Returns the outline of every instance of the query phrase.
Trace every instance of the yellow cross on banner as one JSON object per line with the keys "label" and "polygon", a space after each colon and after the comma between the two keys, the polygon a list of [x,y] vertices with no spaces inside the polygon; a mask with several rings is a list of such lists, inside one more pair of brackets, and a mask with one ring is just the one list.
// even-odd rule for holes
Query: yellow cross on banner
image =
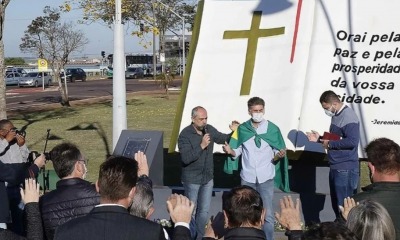
{"label": "yellow cross on banner", "polygon": [[240,95],[249,95],[250,93],[256,55],[257,50],[258,38],[262,37],[266,37],[284,34],[285,32],[285,27],[274,28],[268,29],[259,29],[260,25],[262,13],[261,11],[255,11],[253,14],[250,30],[225,31],[222,39],[233,39],[246,38],[248,39],[248,43],[247,47],[245,64],[244,68],[241,88]]}

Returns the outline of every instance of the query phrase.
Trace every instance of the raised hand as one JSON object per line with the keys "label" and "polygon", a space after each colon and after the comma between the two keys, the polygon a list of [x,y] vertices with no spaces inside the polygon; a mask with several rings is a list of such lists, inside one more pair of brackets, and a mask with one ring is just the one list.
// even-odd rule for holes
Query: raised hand
{"label": "raised hand", "polygon": [[138,176],[144,175],[149,176],[149,168],[147,158],[144,152],[138,151],[138,152],[134,154],[134,158],[137,162],[138,164]]}
{"label": "raised hand", "polygon": [[40,194],[39,193],[40,187],[39,183],[36,183],[36,180],[32,178],[28,178],[30,179],[25,179],[25,190],[21,189],[20,191],[21,197],[23,201],[25,204],[33,202],[38,202]]}
{"label": "raised hand", "polygon": [[275,211],[275,216],[279,223],[286,228],[290,230],[301,230],[300,208],[300,200],[296,198],[296,203],[295,205],[291,197],[292,196],[284,196],[283,199],[280,199],[280,205],[281,211],[280,213],[276,212]]}
{"label": "raised hand", "polygon": [[344,206],[339,206],[339,210],[340,210],[342,215],[345,220],[347,220],[348,215],[351,209],[359,204],[360,203],[356,203],[354,199],[349,197],[348,197],[344,199]]}

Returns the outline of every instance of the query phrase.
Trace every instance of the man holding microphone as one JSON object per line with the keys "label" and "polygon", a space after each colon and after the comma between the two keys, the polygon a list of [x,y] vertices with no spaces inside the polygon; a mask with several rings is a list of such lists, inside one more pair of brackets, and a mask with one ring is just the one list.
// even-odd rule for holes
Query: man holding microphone
{"label": "man holding microphone", "polygon": [[[213,187],[213,171],[214,167],[213,162],[213,147],[214,143],[223,144],[230,139],[230,134],[223,134],[211,125],[207,124],[207,120],[208,118],[206,109],[198,105],[197,107],[193,108],[191,114],[192,123],[181,131],[178,140],[178,147],[181,155],[182,167],[182,174],[181,179],[184,189],[186,198],[187,197],[196,204],[196,208],[194,212],[197,231],[197,238],[200,239],[204,234],[206,225],[208,218],[208,214],[210,206]],[[235,120],[229,127],[233,131],[237,128],[238,124]]]}

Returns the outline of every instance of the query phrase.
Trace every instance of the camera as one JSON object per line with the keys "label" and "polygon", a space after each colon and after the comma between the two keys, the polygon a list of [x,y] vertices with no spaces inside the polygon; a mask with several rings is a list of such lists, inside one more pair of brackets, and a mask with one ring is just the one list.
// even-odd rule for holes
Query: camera
{"label": "camera", "polygon": [[10,130],[16,133],[16,134],[24,137],[26,136],[26,132],[23,130],[18,130],[17,128],[13,128]]}
{"label": "camera", "polygon": [[[33,163],[37,157],[39,157],[41,154],[39,152],[35,151],[31,151],[28,156],[28,161],[29,163]],[[43,155],[45,156],[46,162],[49,161],[51,161],[51,156],[50,152],[44,152]]]}
{"label": "camera", "polygon": [[24,130],[20,130],[16,129],[15,132],[16,134],[21,136],[26,137],[26,132]]}

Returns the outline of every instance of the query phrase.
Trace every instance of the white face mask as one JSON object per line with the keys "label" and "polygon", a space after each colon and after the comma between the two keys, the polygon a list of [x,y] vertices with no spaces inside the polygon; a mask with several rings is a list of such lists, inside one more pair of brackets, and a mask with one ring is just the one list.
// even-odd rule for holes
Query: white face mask
{"label": "white face mask", "polygon": [[325,113],[327,116],[331,117],[335,116],[335,112],[337,111],[333,112],[329,110],[333,107],[332,106],[328,109],[324,109]]}
{"label": "white face mask", "polygon": [[324,110],[326,115],[330,117],[332,117],[336,114],[335,113],[330,111],[326,109]]}
{"label": "white face mask", "polygon": [[263,117],[264,113],[260,112],[258,113],[252,113],[252,120],[257,123],[261,122],[263,119]]}
{"label": "white face mask", "polygon": [[86,176],[88,171],[85,163],[84,165],[83,163],[84,167],[84,173],[82,177],[82,179],[86,179]]}

